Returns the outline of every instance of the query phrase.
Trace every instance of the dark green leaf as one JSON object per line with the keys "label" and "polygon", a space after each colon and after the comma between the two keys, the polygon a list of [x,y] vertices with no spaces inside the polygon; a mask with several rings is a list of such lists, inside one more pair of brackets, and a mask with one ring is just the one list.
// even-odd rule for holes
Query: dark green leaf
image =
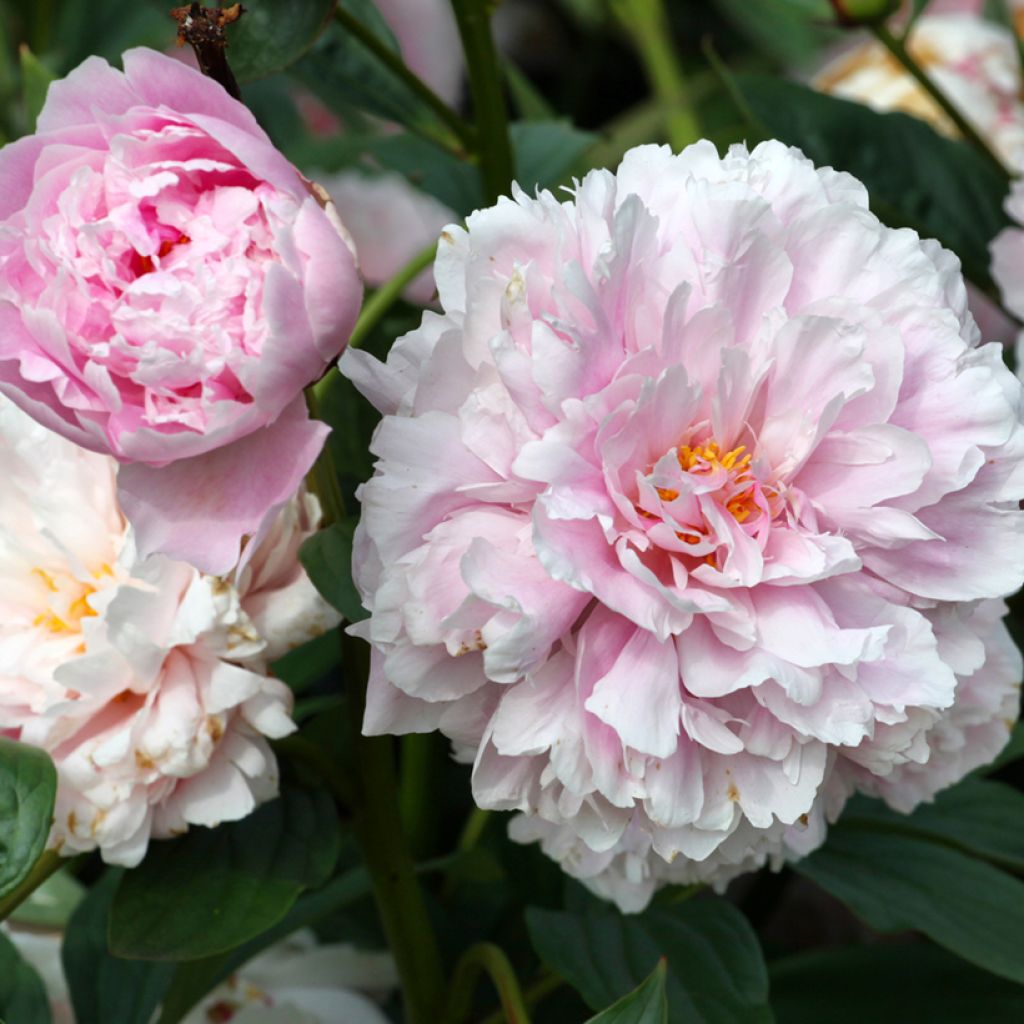
{"label": "dark green leaf", "polygon": [[911,226],[923,236],[935,238],[961,258],[966,276],[979,284],[988,284],[988,244],[1007,222],[1002,206],[1008,183],[985,157],[963,142],[944,138],[922,121],[901,113],[882,114],[859,104],[819,94],[799,84],[765,76],[741,75],[734,79],[744,99],[768,135],[798,147],[819,166],[831,166],[851,173],[867,186],[875,214],[892,226]]}
{"label": "dark green leaf", "polygon": [[63,946],[62,959],[77,1024],[148,1024],[170,981],[173,971],[172,965],[120,959],[111,955],[106,944],[111,904],[123,874],[119,869],[108,872],[79,905],[70,920]]}
{"label": "dark green leaf", "polygon": [[[344,115],[345,109],[354,106],[376,116],[400,123],[413,130],[434,137],[438,131],[435,115],[419,96],[359,39],[335,21],[321,35],[308,53],[292,67],[291,73],[333,110]],[[344,7],[385,45],[397,52],[398,46],[386,24],[370,0],[340,0],[340,6]]]}
{"label": "dark green leaf", "polygon": [[903,1024],[984,1024],[1024,1020],[1024,987],[996,978],[929,944],[892,945],[888,944],[815,952],[787,958],[771,966],[772,1003],[779,1024],[881,1024],[898,1021]]}
{"label": "dark green leaf", "polygon": [[51,72],[31,51],[24,43],[19,50],[22,90],[26,119],[26,129],[30,133],[35,130],[36,120],[44,104],[49,86],[55,77]]}
{"label": "dark green leaf", "polygon": [[56,773],[50,758],[41,750],[0,736],[0,898],[6,896],[22,882],[42,853],[51,828],[56,788]]}
{"label": "dark green leaf", "polygon": [[35,928],[64,930],[71,915],[87,893],[85,888],[66,868],[58,871],[32,892],[12,913],[10,921]]}
{"label": "dark green leaf", "polygon": [[510,135],[515,157],[516,181],[531,196],[537,188],[553,188],[562,183],[576,170],[583,155],[596,141],[596,135],[576,128],[567,120],[552,121],[526,121],[510,124]]}
{"label": "dark green leaf", "polygon": [[483,205],[483,197],[478,169],[472,164],[454,157],[418,136],[407,133],[396,135],[384,135],[372,142],[370,152],[383,167],[396,171],[404,176],[416,187],[440,200],[462,216]]}
{"label": "dark green leaf", "polygon": [[722,899],[696,898],[674,907],[650,909],[641,915],[620,915],[609,908],[590,904],[576,912],[527,909],[527,923],[535,949],[547,966],[565,978],[594,1010],[603,1009],[638,986],[648,973],[651,964],[663,956],[667,958],[668,1020],[674,1024],[765,1024],[773,1019],[768,1004],[767,973],[755,933],[740,912]]}
{"label": "dark green leaf", "polygon": [[1024,794],[1002,783],[977,779],[968,779],[938,795],[934,803],[921,805],[910,815],[899,814],[878,801],[859,796],[849,804],[843,815],[844,823],[862,823],[925,836],[943,841],[1014,870],[1024,871]]}
{"label": "dark green leaf", "polygon": [[1024,983],[1024,883],[987,864],[948,846],[915,836],[866,827],[840,825],[833,828],[825,846],[793,866],[842,901],[871,927],[883,932],[918,930],[958,956],[1003,977]]}
{"label": "dark green leaf", "polygon": [[42,982],[35,970],[24,961],[7,935],[0,932],[0,1017],[12,1024],[50,1024],[51,1016],[48,999]]}
{"label": "dark green leaf", "polygon": [[558,116],[547,100],[532,82],[511,60],[506,59],[502,65],[509,91],[516,111],[522,121],[538,120],[553,120]]}
{"label": "dark green leaf", "polygon": [[225,30],[229,44],[227,55],[231,68],[239,82],[255,80],[285,69],[298,60],[310,49],[329,23],[337,0],[257,0],[245,5],[245,14]]}
{"label": "dark green leaf", "polygon": [[279,923],[243,945],[224,954],[178,965],[165,1000],[159,1024],[177,1024],[200,999],[256,955],[300,928],[306,927],[371,892],[369,874],[362,868],[354,868],[328,883],[323,889],[301,895],[292,908]]}
{"label": "dark green leaf", "polygon": [[833,10],[828,0],[759,0],[755,4],[745,0],[715,0],[719,9],[756,48],[788,69],[820,59],[823,46],[839,37],[834,25]]}
{"label": "dark green leaf", "polygon": [[360,621],[367,616],[352,578],[352,543],[355,524],[354,520],[344,520],[319,531],[304,542],[300,551],[300,559],[314,585],[324,598],[351,622]]}
{"label": "dark green leaf", "polygon": [[662,958],[647,979],[636,989],[605,1010],[591,1018],[587,1024],[668,1024],[668,1007],[666,993],[666,961]]}
{"label": "dark green leaf", "polygon": [[331,874],[338,855],[339,839],[333,803],[325,791],[285,786],[280,797],[258,809],[247,818],[212,829],[194,828],[177,840],[153,843],[143,864],[125,875],[111,910],[110,947],[115,954],[132,958],[175,961],[197,959],[228,951],[278,923],[291,908],[302,890],[322,885]]}

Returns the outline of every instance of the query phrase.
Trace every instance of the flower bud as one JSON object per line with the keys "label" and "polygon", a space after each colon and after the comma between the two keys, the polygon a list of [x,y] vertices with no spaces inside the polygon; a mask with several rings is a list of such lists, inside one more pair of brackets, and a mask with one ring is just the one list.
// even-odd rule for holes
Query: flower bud
{"label": "flower bud", "polygon": [[843,27],[858,27],[882,22],[898,11],[901,5],[900,0],[830,0],[837,20]]}

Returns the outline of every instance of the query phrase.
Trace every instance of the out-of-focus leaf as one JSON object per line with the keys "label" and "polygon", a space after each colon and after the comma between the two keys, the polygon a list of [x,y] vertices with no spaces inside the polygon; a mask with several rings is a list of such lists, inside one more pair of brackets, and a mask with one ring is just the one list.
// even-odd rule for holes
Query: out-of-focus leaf
{"label": "out-of-focus leaf", "polygon": [[312,46],[330,22],[337,0],[258,0],[245,5],[244,15],[225,29],[229,46],[227,54],[232,71],[239,82],[252,81],[283,70],[301,58]]}
{"label": "out-of-focus leaf", "polygon": [[[322,33],[308,53],[291,67],[291,73],[329,107],[344,115],[344,108],[356,107],[378,117],[397,122],[416,132],[432,138],[448,134],[446,129],[438,125],[434,112],[416,93],[361,41],[335,21]],[[398,53],[398,47],[393,35],[370,0],[339,0],[339,6],[343,7],[388,48]],[[336,106],[341,100],[342,108]]]}
{"label": "out-of-focus leaf", "polygon": [[280,797],[264,805],[246,818],[211,829],[195,828],[176,840],[152,843],[143,864],[125,875],[111,909],[110,946],[116,955],[141,959],[181,961],[221,954],[255,937],[284,918],[304,889],[321,886],[332,873],[340,847],[333,802],[326,791],[284,786]]}
{"label": "out-of-focus leaf", "polygon": [[26,130],[30,133],[35,130],[36,120],[44,104],[49,86],[55,77],[51,72],[31,51],[24,43],[19,49],[19,55],[23,98],[26,120]]}
{"label": "out-of-focus leaf", "polygon": [[771,969],[772,1004],[779,1024],[862,1024],[898,1021],[902,1024],[987,1024],[1024,1020],[1024,987],[998,979],[927,943],[900,945],[887,944],[810,952],[776,962]]}
{"label": "out-of-focus leaf", "polygon": [[871,927],[883,932],[917,930],[962,958],[1003,977],[1024,983],[1024,883],[992,866],[947,845],[894,831],[840,824],[831,829],[826,845],[794,865],[795,869],[844,902]]}
{"label": "out-of-focus leaf", "polygon": [[819,94],[804,86],[768,76],[738,75],[734,80],[750,110],[769,135],[801,149],[817,166],[831,166],[855,175],[867,187],[872,207],[881,219],[893,226],[910,226],[926,237],[934,237],[960,257],[967,276],[980,285],[989,283],[988,243],[1008,222],[1002,206],[1008,183],[986,158],[965,143],[941,136],[925,123],[902,113],[879,113],[863,105]]}
{"label": "out-of-focus leaf", "polygon": [[483,201],[478,169],[465,161],[459,160],[419,137],[407,133],[402,135],[382,136],[373,142],[369,151],[382,166],[402,174],[416,187],[437,198],[462,216],[481,206]]}
{"label": "out-of-focus leaf", "polygon": [[295,693],[300,694],[336,671],[341,659],[341,650],[338,632],[331,630],[291,651],[272,664],[273,675],[285,682]]}
{"label": "out-of-focus leaf", "polygon": [[51,1015],[48,999],[42,982],[38,974],[21,956],[7,935],[0,932],[0,1019],[13,1024],[51,1024]]}
{"label": "out-of-focus leaf", "polygon": [[1012,762],[1024,757],[1024,721],[1018,721],[1015,725],[1009,741],[1004,748],[990,766],[982,770],[988,773],[993,772]]}
{"label": "out-of-focus leaf", "polygon": [[504,60],[503,69],[511,97],[516,110],[523,121],[556,119],[556,113],[542,94],[522,71],[510,60]]}
{"label": "out-of-focus leaf", "polygon": [[62,960],[77,1024],[149,1024],[154,1012],[164,995],[173,973],[173,965],[121,959],[112,955],[108,949],[107,937],[111,904],[123,874],[121,870],[111,870],[96,884],[71,917],[63,945]]}
{"label": "out-of-focus leaf", "polygon": [[12,892],[26,877],[42,853],[51,828],[56,789],[56,772],[48,755],[38,749],[0,736],[0,899]]}
{"label": "out-of-focus leaf", "polygon": [[515,157],[516,181],[531,196],[537,188],[553,188],[560,184],[575,170],[580,159],[596,140],[596,135],[576,128],[566,120],[552,121],[531,121],[517,122],[510,125],[510,136]]}
{"label": "out-of-focus leaf", "polygon": [[743,915],[734,906],[718,898],[699,898],[668,908],[653,908],[640,915],[621,915],[606,907],[589,904],[574,912],[527,909],[527,924],[534,947],[546,965],[566,979],[595,1011],[608,1006],[638,986],[659,958],[667,957],[667,992],[670,1024],[767,1024],[773,1020],[768,1004],[768,977],[756,936]]}
{"label": "out-of-focus leaf", "polygon": [[753,46],[788,70],[802,66],[820,58],[823,48],[839,37],[835,27],[834,11],[828,0],[757,0],[756,4],[745,0],[715,0],[716,6],[750,42]]}
{"label": "out-of-focus leaf", "polygon": [[66,868],[55,873],[36,889],[19,905],[11,916],[11,921],[38,928],[51,928],[64,929],[71,915],[85,896],[87,890]]}
{"label": "out-of-focus leaf", "polygon": [[843,823],[880,826],[911,834],[917,834],[940,840],[1012,870],[1024,872],[1024,794],[1003,783],[978,779],[968,779],[939,794],[934,803],[922,804],[910,816],[895,812],[879,801],[860,796],[849,803],[843,815]]}
{"label": "out-of-focus leaf", "polygon": [[359,621],[367,617],[368,613],[364,608],[352,578],[352,543],[356,520],[348,519],[333,524],[309,537],[303,544],[300,553],[300,559],[310,579],[324,598],[351,622]]}
{"label": "out-of-focus leaf", "polygon": [[352,869],[331,881],[320,890],[303,894],[280,922],[250,941],[224,954],[178,965],[164,1002],[159,1024],[177,1024],[202,997],[263,950],[285,938],[298,929],[307,927],[329,914],[371,892],[369,874],[362,867]]}
{"label": "out-of-focus leaf", "polygon": [[666,992],[666,961],[662,959],[646,980],[636,989],[605,1010],[590,1019],[587,1024],[668,1024],[668,1008]]}

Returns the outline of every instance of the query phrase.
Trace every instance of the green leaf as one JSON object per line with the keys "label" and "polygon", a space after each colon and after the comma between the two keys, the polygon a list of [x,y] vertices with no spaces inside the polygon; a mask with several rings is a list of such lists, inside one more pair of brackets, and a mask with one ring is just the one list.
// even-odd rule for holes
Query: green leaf
{"label": "green leaf", "polygon": [[111,870],[96,884],[71,917],[63,945],[62,960],[77,1024],[148,1024],[170,981],[173,971],[172,965],[121,959],[114,956],[108,951],[107,936],[111,904],[123,874],[122,870]]}
{"label": "green leaf", "polygon": [[245,5],[245,11],[240,19],[226,28],[228,61],[237,80],[243,82],[259,79],[289,67],[307,53],[330,22],[337,0],[259,0]]}
{"label": "green leaf", "polygon": [[834,27],[834,12],[828,0],[759,0],[755,4],[745,0],[716,0],[716,6],[757,49],[788,69],[820,59],[822,48],[840,36]]}
{"label": "green leaf", "polygon": [[0,900],[12,892],[26,877],[42,853],[51,828],[56,788],[56,772],[50,758],[39,749],[0,737]]}
{"label": "green leaf", "polygon": [[153,843],[143,864],[126,874],[112,906],[110,925],[110,948],[116,955],[134,958],[177,961],[197,959],[225,952],[251,939],[283,919],[303,890],[324,884],[338,859],[339,839],[333,802],[325,791],[284,786],[280,797],[266,804],[241,821],[225,824],[213,829],[194,828],[177,840]]}
{"label": "green leaf", "polygon": [[912,1024],[984,1024],[1024,1020],[1024,987],[996,978],[927,943],[899,945],[887,944],[814,952],[787,958],[771,966],[772,1003],[779,1024],[882,1024],[889,1021]]}
{"label": "green leaf", "polygon": [[502,65],[510,95],[517,113],[523,121],[538,120],[552,120],[558,116],[547,100],[526,75],[509,59],[505,59]]}
{"label": "green leaf", "polygon": [[935,238],[961,258],[966,276],[981,286],[990,283],[988,243],[1008,222],[1002,206],[1008,184],[987,159],[965,143],[940,136],[926,123],[902,113],[880,113],[859,104],[820,94],[804,86],[767,76],[741,75],[734,79],[747,105],[768,135],[800,148],[817,166],[831,166],[851,173],[866,185],[874,212],[892,226],[909,226],[925,237]]}
{"label": "green leaf", "polygon": [[596,141],[595,134],[575,128],[568,120],[550,121],[524,121],[511,124],[509,130],[515,157],[516,181],[531,196],[537,188],[555,188],[576,170],[583,155]]}
{"label": "green leaf", "polygon": [[352,548],[355,520],[349,519],[331,525],[308,538],[300,548],[300,559],[311,581],[324,598],[351,622],[357,622],[367,617],[368,613],[364,608],[352,578]]}
{"label": "green leaf", "polygon": [[65,929],[72,914],[87,893],[85,888],[66,868],[56,872],[34,891],[15,909],[10,918],[13,922],[41,929]]}
{"label": "green leaf", "polygon": [[921,805],[909,816],[888,809],[881,801],[860,797],[850,802],[843,814],[843,823],[881,827],[940,840],[1012,870],[1024,871],[1024,794],[1003,783],[978,779],[968,779],[939,794],[934,803]]}
{"label": "green leaf", "polygon": [[[342,115],[353,106],[381,118],[396,122],[429,137],[436,137],[438,130],[435,115],[419,96],[361,41],[335,21],[318,38],[310,51],[292,67],[290,72],[330,108]],[[389,49],[398,52],[398,45],[386,23],[370,0],[340,0],[340,6],[345,8]]]}
{"label": "green leaf", "polygon": [[831,830],[827,844],[793,867],[841,900],[870,926],[882,932],[918,930],[958,956],[1003,977],[1024,983],[1024,883],[956,849],[916,836],[840,823]]}
{"label": "green leaf", "polygon": [[44,104],[49,86],[56,76],[34,55],[26,44],[22,44],[19,49],[19,53],[22,87],[22,93],[25,110],[27,132],[31,133],[35,130],[36,120]]}
{"label": "green leaf", "polygon": [[21,956],[7,935],[0,931],[0,1017],[14,1024],[50,1024],[51,1016],[48,999],[42,982],[38,974]]}
{"label": "green leaf", "polygon": [[369,144],[368,152],[384,167],[402,174],[416,187],[440,200],[462,216],[483,205],[483,195],[477,168],[466,161],[458,159],[416,135],[404,133],[396,135],[383,135]]}
{"label": "green leaf", "polygon": [[589,1020],[587,1024],[668,1024],[668,1006],[666,992],[666,960],[662,958],[647,979],[635,990]]}
{"label": "green leaf", "polygon": [[756,936],[743,915],[730,904],[715,897],[701,897],[670,908],[654,908],[640,915],[620,915],[610,908],[589,903],[577,912],[528,909],[525,916],[533,945],[543,961],[575,987],[591,1009],[600,1010],[636,988],[647,975],[651,964],[663,956],[667,958],[668,1021],[672,1024],[766,1024],[773,1020],[768,1004],[767,973]]}
{"label": "green leaf", "polygon": [[299,929],[306,927],[371,892],[371,885],[368,873],[360,867],[348,871],[315,892],[304,893],[280,922],[254,939],[224,954],[178,965],[165,999],[159,1024],[177,1024],[202,997],[262,951]]}

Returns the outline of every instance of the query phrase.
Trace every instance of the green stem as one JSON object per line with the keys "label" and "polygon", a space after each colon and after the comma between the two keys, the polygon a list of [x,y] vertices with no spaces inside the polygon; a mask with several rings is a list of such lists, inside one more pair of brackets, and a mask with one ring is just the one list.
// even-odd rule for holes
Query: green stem
{"label": "green stem", "polygon": [[903,41],[896,38],[884,24],[878,23],[869,26],[875,36],[939,106],[954,124],[962,136],[979,150],[1008,180],[1011,176],[1009,171],[1000,159],[970,123],[925,72],[910,53]]}
{"label": "green stem", "polygon": [[360,732],[364,708],[369,649],[363,641],[345,636],[343,643],[350,704],[349,739],[353,828],[371,877],[379,913],[402,983],[408,1024],[435,1024],[439,1020],[444,990],[444,978],[439,951],[404,835],[399,809],[392,737],[367,737]]}
{"label": "green stem", "polygon": [[487,202],[495,203],[500,196],[507,194],[515,173],[513,156],[508,130],[508,123],[501,69],[490,27],[489,4],[483,0],[451,0],[464,50],[477,129],[481,177]]}
{"label": "green stem", "polygon": [[[532,1008],[542,1001],[545,997],[565,984],[564,979],[552,972],[547,972],[523,992],[523,1001],[528,1008]],[[504,1010],[497,1010],[482,1020],[480,1024],[502,1024],[507,1020]]]}
{"label": "green stem", "polygon": [[630,37],[643,64],[653,92],[666,108],[666,128],[669,141],[674,149],[678,151],[701,138],[702,132],[685,75],[672,44],[670,28],[663,0],[611,0],[611,9],[622,27]]}
{"label": "green stem", "polygon": [[[306,480],[307,485],[320,501],[322,513],[321,529],[346,519],[346,509],[329,439],[324,445],[312,468],[307,475]],[[313,418],[322,419],[323,392],[318,392],[317,388],[321,381],[307,388],[305,392],[308,410]]]}
{"label": "green stem", "polygon": [[367,49],[425,103],[454,134],[466,151],[475,152],[477,142],[473,128],[469,125],[422,80],[407,67],[400,54],[391,48],[340,3],[335,9],[335,17],[345,30],[360,41]]}
{"label": "green stem", "polygon": [[436,785],[437,771],[436,763],[439,750],[433,735],[420,733],[403,736],[401,740],[401,765],[400,802],[401,816],[412,854],[416,859],[422,859],[432,853],[436,819],[431,792]]}
{"label": "green stem", "polygon": [[445,1024],[459,1024],[466,1020],[471,1010],[473,993],[479,975],[484,972],[489,976],[498,993],[504,1018],[510,1024],[529,1024],[530,1020],[514,970],[503,951],[493,943],[480,943],[473,946],[463,954],[456,968],[451,986]]}
{"label": "green stem", "polygon": [[50,850],[45,850],[19,885],[5,896],[0,902],[0,921],[6,920],[27,898],[61,867],[64,861],[57,852]]}
{"label": "green stem", "polygon": [[436,255],[437,245],[435,241],[418,253],[392,277],[379,287],[365,302],[355,325],[348,343],[349,347],[359,347],[384,315],[399,298],[407,286],[424,270],[432,264]]}

